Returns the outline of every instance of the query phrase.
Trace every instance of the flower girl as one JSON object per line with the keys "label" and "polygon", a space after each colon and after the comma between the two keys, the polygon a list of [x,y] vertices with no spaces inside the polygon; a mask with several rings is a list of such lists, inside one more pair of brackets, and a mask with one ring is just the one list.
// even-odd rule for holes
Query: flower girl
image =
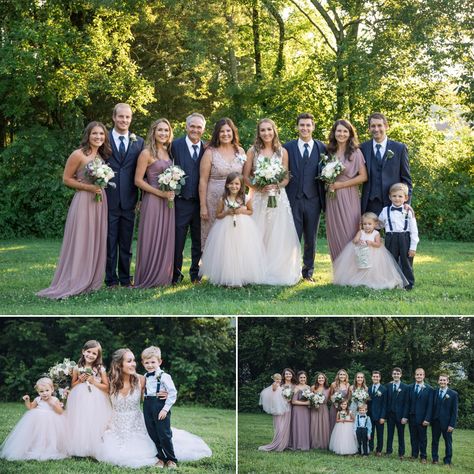
{"label": "flower girl", "polygon": [[37,460],[41,461],[53,459],[62,459],[67,457],[65,444],[66,432],[63,416],[63,409],[58,399],[54,395],[54,386],[52,380],[45,376],[36,382],[35,388],[39,396],[31,402],[29,395],[25,395],[23,399],[28,410],[11,432],[0,448],[0,457],[10,460]]}
{"label": "flower girl", "polygon": [[369,212],[362,215],[361,221],[362,227],[351,242],[347,245],[333,263],[333,281],[335,285],[364,286],[375,289],[385,289],[404,288],[408,283],[392,255],[382,244],[379,232],[375,229],[378,223],[378,218],[376,214]]}
{"label": "flower girl", "polygon": [[348,408],[348,401],[345,399],[340,402],[336,420],[336,424],[332,432],[329,444],[329,450],[341,455],[351,455],[358,452],[358,444],[353,428],[353,424],[354,420]]}
{"label": "flower girl", "polygon": [[240,287],[247,284],[255,284],[262,283],[264,276],[265,251],[261,234],[255,222],[251,219],[252,209],[252,201],[246,199],[243,178],[239,173],[234,172],[227,175],[224,193],[218,204],[215,222],[210,231],[203,251],[199,275],[208,277],[211,284],[235,287]]}
{"label": "flower girl", "polygon": [[102,364],[102,349],[100,343],[94,340],[89,340],[83,345],[82,353],[77,365],[73,370],[72,379],[72,390],[68,398],[66,412],[66,417],[68,433],[67,442],[68,455],[84,457],[96,457],[98,447],[112,412],[110,402],[107,394],[109,386],[105,368]]}

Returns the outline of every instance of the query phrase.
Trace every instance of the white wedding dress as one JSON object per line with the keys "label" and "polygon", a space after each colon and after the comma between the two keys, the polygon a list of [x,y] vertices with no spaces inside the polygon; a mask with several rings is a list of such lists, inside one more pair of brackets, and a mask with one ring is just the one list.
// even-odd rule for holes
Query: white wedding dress
{"label": "white wedding dress", "polygon": [[[272,285],[294,285],[301,279],[301,249],[295,226],[289,201],[285,189],[281,187],[280,192],[276,194],[277,208],[267,208],[268,194],[252,189],[250,195],[253,199],[253,217],[263,235],[263,239],[266,252],[266,259],[264,283]],[[255,171],[256,165],[261,155],[254,156],[253,170]],[[278,154],[274,153],[273,157],[282,160]]]}
{"label": "white wedding dress", "polygon": [[[99,448],[97,459],[102,462],[107,462],[112,464],[134,468],[154,465],[157,461],[155,445],[148,435],[145,425],[143,414],[140,409],[141,389],[136,389],[125,397],[119,394],[111,397],[113,412],[109,425],[103,436],[103,440]],[[178,461],[194,461],[212,455],[212,451],[201,438],[183,430],[172,428],[174,451]]]}

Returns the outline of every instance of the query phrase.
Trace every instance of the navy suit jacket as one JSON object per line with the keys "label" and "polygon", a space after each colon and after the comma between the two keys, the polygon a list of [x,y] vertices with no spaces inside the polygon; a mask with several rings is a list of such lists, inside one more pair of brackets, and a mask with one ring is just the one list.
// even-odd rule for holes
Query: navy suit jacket
{"label": "navy suit jacket", "polygon": [[[321,154],[327,154],[326,146],[318,140],[314,140],[314,145],[309,158],[309,168],[310,172],[304,176],[304,187],[306,197],[310,199],[317,197],[319,198],[321,209],[325,210],[325,190],[324,183],[320,180],[315,179],[320,174],[321,168]],[[302,157],[298,147],[298,140],[293,140],[283,145],[288,152],[289,158],[289,168],[290,178],[286,190],[287,196],[293,207],[298,192],[299,182],[299,167],[302,161]]]}
{"label": "navy suit jacket", "polygon": [[405,417],[405,409],[408,402],[408,386],[402,382],[400,382],[398,390],[394,394],[393,389],[392,381],[386,384],[386,410],[387,414],[391,412],[395,413],[396,420],[399,421]]}
{"label": "navy suit jacket", "polygon": [[378,393],[379,391],[381,395],[377,395],[377,391],[374,395],[372,392],[374,385],[369,386],[369,392],[370,398],[368,402],[368,413],[371,418],[375,420],[384,419],[386,418],[386,400],[387,390],[385,386],[379,383]]}
{"label": "navy suit jacket", "polygon": [[408,418],[408,415],[414,415],[416,423],[421,424],[424,420],[431,422],[432,417],[433,399],[433,395],[434,391],[431,386],[425,383],[423,388],[417,395],[414,388],[417,383],[413,383],[408,386],[408,402],[406,405],[405,414],[404,418]]}
{"label": "navy suit jacket", "polygon": [[109,131],[109,138],[112,150],[112,154],[108,160],[108,164],[113,170],[115,175],[112,180],[116,185],[116,189],[109,186],[106,188],[108,208],[112,210],[120,208],[124,210],[134,210],[138,199],[138,189],[134,183],[135,174],[138,157],[143,149],[144,145],[144,139],[137,136],[136,142],[129,139],[129,144],[125,156],[122,160],[112,135],[112,131]]}
{"label": "navy suit jacket", "polygon": [[457,392],[448,388],[445,395],[441,401],[439,397],[439,389],[434,390],[433,403],[433,414],[432,419],[440,422],[441,430],[446,431],[449,426],[455,428],[457,419],[458,407],[458,396]]}
{"label": "navy suit jacket", "polygon": [[[408,186],[410,200],[412,192],[412,183],[409,165],[408,152],[407,148],[405,144],[388,139],[385,153],[383,157],[382,180],[383,206],[390,205],[389,194],[389,189],[393,184],[401,182]],[[366,212],[370,193],[371,179],[371,162],[376,159],[373,150],[373,139],[363,143],[360,147],[365,159],[368,176],[368,181],[363,183],[361,203],[361,207],[362,213]],[[392,151],[394,155],[389,159],[387,155],[388,150]]]}
{"label": "navy suit jacket", "polygon": [[198,190],[199,184],[199,170],[200,162],[205,150],[205,144],[201,141],[198,159],[194,162],[190,154],[186,141],[186,136],[173,140],[171,147],[171,154],[174,164],[181,167],[185,171],[187,178],[185,184],[182,188],[179,197],[185,199],[189,199],[192,197],[199,200],[199,194]]}

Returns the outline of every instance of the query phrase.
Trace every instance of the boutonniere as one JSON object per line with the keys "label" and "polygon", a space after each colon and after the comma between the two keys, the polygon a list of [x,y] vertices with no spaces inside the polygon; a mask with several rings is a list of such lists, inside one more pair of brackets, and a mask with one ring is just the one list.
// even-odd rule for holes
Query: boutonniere
{"label": "boutonniere", "polygon": [[129,138],[131,142],[135,142],[137,141],[137,137],[136,134],[132,133],[129,136]]}
{"label": "boutonniere", "polygon": [[403,390],[400,388],[398,388],[397,391],[399,393]]}
{"label": "boutonniere", "polygon": [[378,391],[377,389],[376,396],[379,396],[379,398],[382,394],[379,389]]}
{"label": "boutonniere", "polygon": [[447,399],[449,399],[450,398],[448,394],[446,394],[444,398]]}
{"label": "boutonniere", "polygon": [[236,158],[239,163],[243,165],[244,164],[245,164],[247,160],[247,156],[244,154],[240,154],[236,155]]}
{"label": "boutonniere", "polygon": [[387,160],[393,158],[394,154],[394,152],[393,151],[389,149],[387,152]]}

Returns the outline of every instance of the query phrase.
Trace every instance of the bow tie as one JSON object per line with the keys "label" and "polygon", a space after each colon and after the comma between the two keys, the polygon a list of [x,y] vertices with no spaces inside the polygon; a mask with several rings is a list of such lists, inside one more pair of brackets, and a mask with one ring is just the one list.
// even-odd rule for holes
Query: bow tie
{"label": "bow tie", "polygon": [[392,211],[396,211],[403,212],[403,207],[393,207],[393,206],[389,209]]}
{"label": "bow tie", "polygon": [[152,377],[156,375],[157,374],[153,371],[154,372],[148,372],[146,373],[146,377]]}
{"label": "bow tie", "polygon": [[367,416],[365,415],[359,415],[360,418],[364,418]]}

